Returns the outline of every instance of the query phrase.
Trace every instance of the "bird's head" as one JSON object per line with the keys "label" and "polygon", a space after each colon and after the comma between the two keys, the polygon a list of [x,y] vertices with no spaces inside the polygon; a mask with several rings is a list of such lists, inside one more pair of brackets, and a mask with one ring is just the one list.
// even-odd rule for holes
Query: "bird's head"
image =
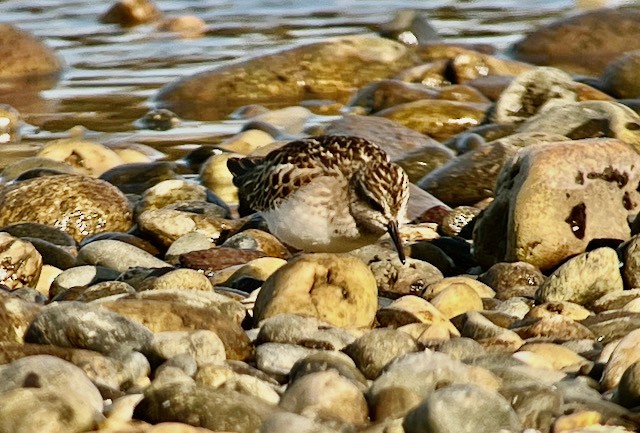
{"label": "bird's head", "polygon": [[397,226],[405,220],[407,204],[409,197],[409,180],[403,169],[395,164],[371,162],[354,174],[350,181],[350,210],[359,228],[372,234],[380,236],[388,232],[398,252],[400,260],[404,263],[405,258]]}

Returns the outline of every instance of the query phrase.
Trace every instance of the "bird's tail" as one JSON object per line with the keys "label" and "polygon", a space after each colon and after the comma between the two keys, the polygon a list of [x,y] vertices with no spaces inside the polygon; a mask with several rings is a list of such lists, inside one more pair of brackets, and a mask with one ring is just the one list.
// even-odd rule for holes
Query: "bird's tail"
{"label": "bird's tail", "polygon": [[233,184],[238,188],[239,204],[238,212],[242,216],[250,215],[256,211],[250,205],[246,195],[252,193],[256,185],[255,178],[258,174],[258,170],[263,158],[259,157],[246,157],[238,158],[234,157],[227,160],[227,167],[233,176]]}

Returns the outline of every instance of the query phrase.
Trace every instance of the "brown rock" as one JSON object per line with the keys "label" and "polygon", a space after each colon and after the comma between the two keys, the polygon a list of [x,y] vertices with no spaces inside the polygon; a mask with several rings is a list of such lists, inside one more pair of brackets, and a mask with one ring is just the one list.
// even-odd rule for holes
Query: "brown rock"
{"label": "brown rock", "polygon": [[41,308],[38,304],[27,302],[20,299],[7,296],[0,295],[0,342],[24,343],[24,335],[30,324]]}
{"label": "brown rock", "polygon": [[3,60],[0,70],[0,77],[4,79],[52,75],[60,72],[62,68],[62,62],[53,51],[32,35],[9,24],[0,24],[0,56]]}
{"label": "brown rock", "polygon": [[206,250],[194,251],[180,255],[180,264],[185,267],[201,270],[208,274],[225,268],[230,266],[243,264],[260,257],[264,257],[267,255],[261,251],[221,247],[217,247]]}
{"label": "brown rock", "polygon": [[456,134],[475,126],[479,125],[484,118],[488,106],[484,104],[438,100],[421,100],[402,104],[380,111],[376,115],[395,121],[407,127],[440,141],[446,140]]}
{"label": "brown rock", "polygon": [[478,281],[482,282],[486,284],[496,291],[496,298],[502,300],[506,300],[516,296],[528,297],[533,298],[537,289],[545,281],[545,276],[534,266],[525,262],[506,263],[502,262],[494,265],[484,273],[478,277]]}
{"label": "brown rock", "polygon": [[0,283],[12,290],[24,287],[35,287],[40,276],[42,268],[42,256],[34,247],[30,242],[15,237],[5,232],[0,232]]}
{"label": "brown rock", "polygon": [[0,190],[0,226],[18,222],[35,222],[54,226],[73,236],[76,241],[80,241],[86,236],[105,231],[128,231],[132,225],[132,216],[127,199],[118,189],[105,181],[77,175],[57,175],[31,179]]}
{"label": "brown rock", "polygon": [[604,68],[606,64],[622,53],[640,48],[640,32],[639,28],[640,14],[637,10],[621,9],[596,9],[579,15],[561,19],[553,22],[533,32],[515,44],[512,49],[512,55],[519,60],[536,64],[561,67],[572,72],[598,75]]}
{"label": "brown rock", "polygon": [[210,330],[216,333],[224,344],[228,359],[244,360],[249,357],[252,353],[248,337],[238,324],[230,322],[227,317],[213,315],[211,309],[188,306],[181,303],[176,303],[165,301],[141,299],[121,299],[121,300],[101,303],[100,305],[108,309],[124,316],[147,327],[153,332],[176,331],[184,331],[200,329]]}
{"label": "brown rock", "polygon": [[100,17],[100,21],[104,23],[111,23],[118,24],[122,26],[132,26],[147,23],[156,20],[161,17],[161,12],[153,2],[152,0],[118,0],[111,8]]}
{"label": "brown rock", "polygon": [[357,35],[331,39],[256,58],[184,78],[161,89],[156,98],[160,105],[170,109],[183,117],[210,120],[220,118],[239,106],[252,102],[279,100],[289,100],[293,103],[305,99],[321,99],[327,97],[345,101],[353,90],[373,81],[390,77],[406,67],[416,64],[418,60],[410,49],[394,41],[363,35]]}

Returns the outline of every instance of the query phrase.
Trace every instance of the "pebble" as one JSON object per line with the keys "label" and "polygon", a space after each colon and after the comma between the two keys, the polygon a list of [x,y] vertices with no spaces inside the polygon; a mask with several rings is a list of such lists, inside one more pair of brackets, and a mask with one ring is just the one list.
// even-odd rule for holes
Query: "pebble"
{"label": "pebble", "polygon": [[610,390],[618,386],[621,379],[624,373],[631,365],[640,360],[640,351],[638,342],[640,338],[640,330],[634,330],[622,338],[613,351],[610,358],[606,364],[604,370],[600,383],[604,390]]}
{"label": "pebble", "polygon": [[313,316],[337,326],[352,327],[366,327],[371,325],[374,319],[377,306],[377,288],[374,276],[365,264],[357,258],[348,255],[326,254],[308,254],[293,259],[273,273],[264,283],[258,295],[254,309],[254,319],[255,323],[278,314],[289,313]]}
{"label": "pebble", "polygon": [[270,257],[286,259],[292,256],[288,249],[273,235],[262,230],[254,229],[246,229],[232,236],[225,240],[221,247],[259,251]]}
{"label": "pebble", "polygon": [[269,415],[275,412],[275,408],[258,398],[248,396],[232,391],[197,385],[191,383],[169,382],[163,385],[151,386],[146,390],[144,398],[135,409],[135,418],[145,420],[152,423],[169,422],[182,422],[214,431],[231,431],[241,433],[247,433],[256,432]]}
{"label": "pebble", "polygon": [[284,412],[277,412],[268,417],[262,425],[259,431],[261,433],[337,433],[337,431],[329,427],[314,421],[305,416],[283,411]]}
{"label": "pebble", "polygon": [[124,195],[114,186],[104,181],[84,176],[74,175],[42,176],[0,189],[0,226],[21,222],[33,222],[54,226],[69,234],[78,242],[92,234],[108,231],[128,231],[133,223],[128,201]]}
{"label": "pebble", "polygon": [[[447,313],[452,311],[451,308],[464,308],[464,305],[455,306],[452,304],[447,308],[448,301],[441,298],[440,306],[442,309],[422,298],[412,295],[407,295],[399,298],[387,306],[380,308],[376,314],[376,319],[381,326],[386,327],[397,328],[412,323],[421,323],[446,329],[448,333],[453,336],[459,336],[459,332],[448,319],[452,316]],[[482,304],[479,297],[472,291],[479,302],[478,308],[482,309]]]}
{"label": "pebble", "polygon": [[30,242],[15,237],[5,232],[0,232],[0,283],[12,290],[24,287],[34,287],[39,278],[42,268],[42,256]]}
{"label": "pebble", "polygon": [[356,332],[350,332],[346,329],[331,326],[330,324],[312,317],[307,317],[289,314],[280,314],[261,321],[260,329],[256,340],[261,343],[268,342],[292,344],[297,344],[305,347],[314,348],[319,348],[327,350],[341,350],[356,339]]}
{"label": "pebble", "polygon": [[124,27],[139,25],[154,21],[160,18],[162,14],[155,4],[152,0],[118,0],[104,13],[100,17],[100,21],[104,23],[111,23],[118,24]]}
{"label": "pebble", "polygon": [[521,431],[521,424],[511,405],[500,394],[472,385],[452,385],[436,391],[428,397],[415,409],[406,416],[403,425],[405,433],[460,433],[464,432],[475,433],[494,433],[503,429],[509,431]]}
{"label": "pebble", "polygon": [[102,144],[86,140],[81,137],[73,137],[50,141],[38,152],[37,157],[45,158],[70,164],[74,168],[76,172],[94,177],[99,177],[105,172],[117,166],[124,164],[122,158],[115,152]]}
{"label": "pebble", "polygon": [[370,245],[355,250],[350,253],[365,262],[373,273],[380,294],[394,298],[406,295],[419,295],[429,285],[444,278],[439,269],[429,263],[408,257],[405,266],[401,263],[395,251],[375,245]]}
{"label": "pebble", "polygon": [[234,221],[187,211],[164,208],[155,210],[148,210],[139,215],[137,222],[142,233],[148,236],[153,240],[168,248],[175,240],[188,233],[195,231],[202,233],[209,237],[212,241],[216,241],[221,237],[223,232],[231,231],[238,227],[239,223]]}
{"label": "pebble", "polygon": [[[175,163],[164,161],[158,161],[148,162],[144,162],[128,163],[116,166],[104,172],[100,175],[100,179],[104,180],[116,186],[125,194],[144,194],[146,190],[161,182],[174,179],[178,176]],[[113,150],[118,154],[118,149]]]}
{"label": "pebble", "polygon": [[147,252],[130,244],[116,240],[97,240],[82,247],[79,251],[77,259],[78,263],[105,267],[120,272],[124,272],[132,267],[159,268],[170,267],[168,263],[156,258]]}
{"label": "pebble", "polygon": [[538,288],[545,280],[545,276],[534,266],[526,262],[503,263],[494,264],[485,272],[478,277],[478,281],[486,284],[496,291],[496,299],[505,300],[519,296],[533,298]]}
{"label": "pebble", "polygon": [[52,76],[62,71],[63,64],[61,60],[54,51],[33,35],[10,24],[4,24],[0,25],[0,39],[3,41],[0,53],[5,60],[0,76],[4,79],[17,78],[23,77]]}
{"label": "pebble", "polygon": [[296,362],[318,351],[293,344],[275,343],[262,343],[256,349],[256,366],[262,371],[278,379],[283,380],[290,372]]}
{"label": "pebble", "polygon": [[570,75],[558,69],[546,67],[540,67],[523,73],[514,79],[502,93],[496,103],[493,119],[498,123],[518,123],[555,104],[563,104],[577,101],[577,95],[574,89],[574,83]]}
{"label": "pebble", "polygon": [[618,257],[616,251],[608,247],[604,247],[580,255],[569,260],[555,271],[551,275],[539,288],[536,297],[540,302],[559,301],[567,301],[576,303],[580,305],[589,305],[605,295],[617,292],[622,292],[623,288],[622,278],[619,271]]}
{"label": "pebble", "polygon": [[[622,53],[640,48],[637,38],[637,25],[640,20],[640,16],[637,12],[620,9],[601,8],[553,21],[529,34],[513,45],[511,52],[516,59],[537,64],[557,65],[567,71],[598,76],[609,62]],[[620,33],[621,28],[629,29],[628,32]]]}
{"label": "pebble", "polygon": [[137,291],[161,290],[165,289],[184,290],[213,291],[213,286],[207,277],[198,271],[191,269],[172,269],[167,272],[163,272],[160,276],[150,276],[144,279],[135,286]]}
{"label": "pebble", "polygon": [[0,367],[0,395],[9,391],[24,388],[36,388],[53,390],[65,395],[71,394],[78,400],[83,400],[98,413],[103,412],[103,400],[98,390],[81,369],[74,365],[57,357],[48,355],[34,355],[25,357]]}
{"label": "pebble", "polygon": [[311,373],[299,378],[288,386],[281,399],[279,406],[287,411],[303,415],[315,420],[331,420],[354,426],[361,426],[366,424],[368,420],[368,409],[367,402],[362,392],[357,386],[334,370]]}
{"label": "pebble", "polygon": [[[181,202],[198,201],[205,201],[207,196],[206,189],[204,186],[195,183],[180,179],[168,179],[157,183],[144,191],[142,198],[137,207],[136,211],[141,215],[144,211],[159,209],[169,205]],[[220,216],[224,216],[222,212]]]}
{"label": "pebble", "polygon": [[224,345],[222,341],[214,332],[206,330],[197,330],[193,331],[171,331],[155,333],[151,342],[150,349],[156,355],[163,359],[168,360],[178,355],[187,354],[192,356],[198,366],[208,364],[220,364],[226,359],[226,355]]}
{"label": "pebble", "polygon": [[407,353],[418,351],[418,346],[415,340],[405,333],[397,330],[382,328],[369,331],[349,345],[343,351],[352,358],[360,371],[369,379],[374,379],[379,376],[386,365],[398,357]]}
{"label": "pebble", "polygon": [[198,232],[189,232],[175,240],[169,247],[165,254],[165,260],[172,265],[178,265],[180,262],[181,256],[188,253],[198,251],[208,250],[216,245],[209,237],[202,233]]}
{"label": "pebble", "polygon": [[228,359],[241,360],[248,358],[252,353],[252,348],[249,344],[249,339],[238,323],[229,319],[230,313],[223,313],[222,307],[218,315],[213,308],[189,306],[183,303],[161,300],[140,298],[142,299],[121,299],[109,302],[103,301],[100,306],[125,317],[138,325],[146,327],[153,333],[168,331],[190,331],[200,329],[214,331],[223,342]]}
{"label": "pebble", "polygon": [[76,302],[63,302],[49,305],[38,313],[30,325],[25,335],[25,341],[33,343],[58,345],[64,347],[73,347],[93,350],[107,354],[112,351],[119,350],[147,350],[152,339],[152,334],[149,329],[121,315],[93,305]]}
{"label": "pebble", "polygon": [[0,341],[7,342],[23,343],[25,333],[31,322],[42,308],[37,304],[12,297],[0,295]]}
{"label": "pebble", "polygon": [[640,53],[636,51],[631,51],[620,56],[607,65],[603,72],[601,80],[603,88],[610,94],[618,98],[625,99],[632,99],[640,97],[640,89],[637,84],[632,78],[637,72],[640,57]]}

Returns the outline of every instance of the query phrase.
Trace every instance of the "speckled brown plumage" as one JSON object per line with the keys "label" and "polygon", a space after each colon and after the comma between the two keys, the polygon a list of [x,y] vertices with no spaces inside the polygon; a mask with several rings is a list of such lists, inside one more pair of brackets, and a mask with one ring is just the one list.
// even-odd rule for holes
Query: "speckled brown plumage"
{"label": "speckled brown plumage", "polygon": [[[255,211],[261,212],[267,221],[272,232],[295,246],[312,251],[333,251],[348,250],[389,231],[398,246],[397,223],[403,216],[408,198],[408,179],[403,170],[395,164],[391,163],[386,153],[374,143],[363,138],[346,136],[319,136],[291,142],[271,152],[264,157],[230,158],[227,164],[234,177],[234,184],[239,188],[240,214],[246,214]],[[395,230],[391,229],[389,224],[395,225]],[[283,222],[288,217],[291,221]]]}
{"label": "speckled brown plumage", "polygon": [[368,163],[380,165],[379,178],[388,177],[389,158],[378,146],[363,138],[346,136],[319,136],[313,138],[293,141],[271,152],[266,157],[231,158],[227,164],[234,177],[233,183],[240,189],[240,194],[256,212],[275,208],[291,194],[320,175],[331,175],[348,177]]}

